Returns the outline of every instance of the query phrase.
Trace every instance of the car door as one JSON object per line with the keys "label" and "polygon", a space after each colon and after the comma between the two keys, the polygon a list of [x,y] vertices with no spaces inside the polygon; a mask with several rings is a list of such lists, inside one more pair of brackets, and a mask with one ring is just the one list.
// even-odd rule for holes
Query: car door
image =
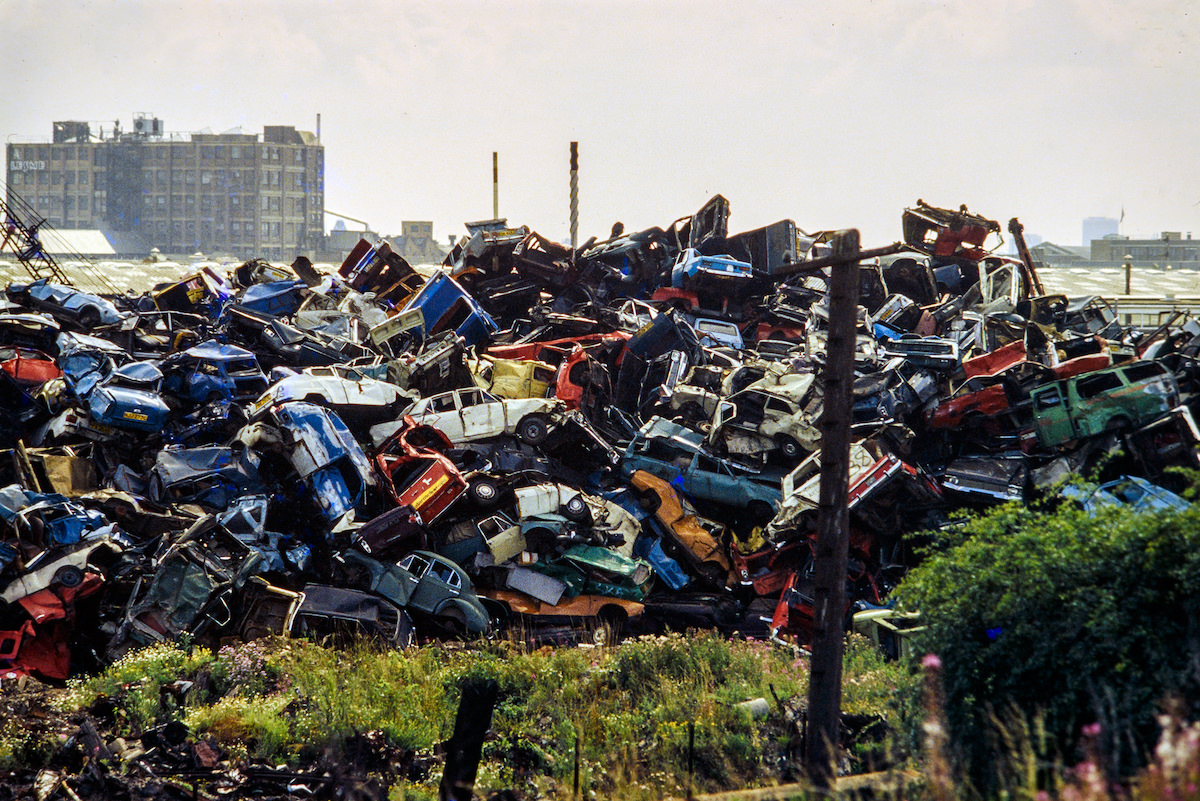
{"label": "car door", "polygon": [[429,397],[424,403],[424,410],[419,414],[414,414],[414,420],[418,423],[430,425],[442,431],[452,441],[461,441],[463,434],[463,422],[458,410],[457,392],[452,391]]}
{"label": "car door", "polygon": [[461,592],[461,580],[458,574],[446,564],[434,559],[429,559],[417,583],[409,602],[411,607],[433,615],[447,599],[459,596]]}
{"label": "car door", "polygon": [[1034,393],[1032,397],[1033,410],[1038,437],[1043,446],[1051,447],[1074,438],[1075,434],[1073,424],[1059,384],[1055,384]]}
{"label": "car door", "polygon": [[505,406],[497,397],[478,389],[465,389],[458,391],[463,432],[462,439],[467,441],[501,435],[506,432]]}

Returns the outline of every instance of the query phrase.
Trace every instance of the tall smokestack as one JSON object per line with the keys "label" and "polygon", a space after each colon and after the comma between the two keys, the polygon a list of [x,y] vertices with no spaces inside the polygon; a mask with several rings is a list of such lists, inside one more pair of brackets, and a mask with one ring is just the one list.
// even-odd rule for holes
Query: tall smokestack
{"label": "tall smokestack", "polygon": [[570,144],[570,239],[572,251],[577,247],[578,223],[578,143],[573,140]]}
{"label": "tall smokestack", "polygon": [[321,114],[317,112],[316,117],[316,139],[318,144],[320,143],[321,135]]}
{"label": "tall smokestack", "polygon": [[499,219],[499,205],[498,182],[498,152],[494,151],[493,154],[493,219]]}

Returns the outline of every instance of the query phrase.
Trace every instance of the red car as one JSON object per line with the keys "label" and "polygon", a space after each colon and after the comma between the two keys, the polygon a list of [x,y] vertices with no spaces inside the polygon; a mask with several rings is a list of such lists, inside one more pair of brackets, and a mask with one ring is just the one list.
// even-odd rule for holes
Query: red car
{"label": "red car", "polygon": [[49,380],[62,377],[62,373],[52,358],[41,351],[31,348],[16,346],[2,346],[0,350],[0,369],[7,373],[20,385],[25,388],[32,388],[40,386]]}
{"label": "red car", "polygon": [[950,429],[959,427],[969,420],[998,414],[1009,409],[1011,404],[1006,390],[1003,384],[998,383],[979,390],[960,395],[939,405],[928,414],[927,423],[930,429]]}
{"label": "red car", "polygon": [[416,511],[423,523],[427,524],[438,517],[467,489],[468,483],[455,465],[443,452],[452,446],[450,440],[439,430],[427,425],[418,425],[407,414],[403,419],[405,425],[383,443],[372,459],[381,479],[381,484],[388,496],[399,507],[409,506]]}
{"label": "red car", "polygon": [[[556,366],[555,397],[564,402],[568,410],[579,408],[590,371],[589,358],[597,358],[601,364],[614,366],[619,363],[622,345],[633,335],[625,332],[612,332],[513,345],[494,346],[487,349],[488,355],[503,359],[533,360],[546,362]],[[611,351],[617,351],[617,356],[614,360],[605,355]]]}

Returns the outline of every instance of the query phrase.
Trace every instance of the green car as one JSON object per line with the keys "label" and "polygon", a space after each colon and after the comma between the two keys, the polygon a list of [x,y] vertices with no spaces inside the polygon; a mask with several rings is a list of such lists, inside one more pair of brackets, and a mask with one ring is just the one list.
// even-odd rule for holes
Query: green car
{"label": "green car", "polygon": [[463,569],[449,559],[428,551],[413,551],[395,564],[380,561],[354,550],[346,550],[336,558],[340,567],[354,583],[383,597],[401,607],[428,615],[437,625],[456,633],[482,634],[490,630],[490,617],[475,592],[471,581]]}
{"label": "green car", "polygon": [[1072,378],[1051,382],[1030,391],[1033,420],[1033,432],[1042,447],[1053,448],[1073,440],[1111,431],[1119,431],[1137,427],[1167,413],[1178,404],[1179,392],[1174,376],[1160,363],[1153,361],[1136,361],[1116,367],[1089,372]]}

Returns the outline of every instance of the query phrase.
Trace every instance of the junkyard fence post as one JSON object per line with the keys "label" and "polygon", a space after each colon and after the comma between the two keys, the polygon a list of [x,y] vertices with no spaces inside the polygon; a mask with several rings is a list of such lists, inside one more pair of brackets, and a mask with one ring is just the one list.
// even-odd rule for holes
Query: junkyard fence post
{"label": "junkyard fence post", "polygon": [[694,721],[689,721],[688,726],[688,746],[687,769],[687,789],[686,796],[690,801],[694,796],[694,783],[693,779],[694,765],[694,755],[695,725]]}
{"label": "junkyard fence post", "polygon": [[818,526],[815,559],[815,612],[809,696],[809,724],[805,755],[807,773],[818,790],[828,790],[833,786],[840,720],[840,696],[844,643],[845,585],[848,557],[848,483],[851,410],[857,328],[858,262],[862,257],[857,229],[838,232],[832,242],[834,264],[830,268],[830,307],[824,387],[825,404],[821,421],[821,464]]}

